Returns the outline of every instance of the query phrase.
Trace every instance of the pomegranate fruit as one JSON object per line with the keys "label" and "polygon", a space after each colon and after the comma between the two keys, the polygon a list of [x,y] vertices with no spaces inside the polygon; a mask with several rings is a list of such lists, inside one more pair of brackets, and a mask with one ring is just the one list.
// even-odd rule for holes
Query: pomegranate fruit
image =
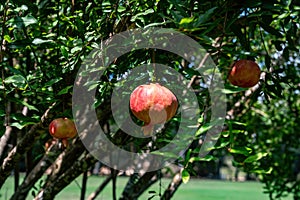
{"label": "pomegranate fruit", "polygon": [[247,60],[243,59],[245,60],[240,60],[235,63],[229,73],[228,79],[232,85],[239,86],[239,87],[248,88],[253,86],[257,84],[260,78],[260,75],[261,71],[259,67],[254,61],[250,60]]}
{"label": "pomegranate fruit", "polygon": [[54,137],[58,139],[62,139],[64,140],[70,138],[72,138],[76,136],[77,132],[75,125],[73,121],[67,118],[57,118],[52,121],[49,126],[49,133]]}
{"label": "pomegranate fruit", "polygon": [[156,124],[161,124],[166,122],[172,118],[175,114],[178,107],[178,102],[176,97],[170,90],[163,86],[157,83],[150,83],[150,84],[138,86],[132,93],[130,97],[130,108],[134,116],[140,120],[144,122],[143,131],[145,135],[151,135],[153,131],[153,126]]}

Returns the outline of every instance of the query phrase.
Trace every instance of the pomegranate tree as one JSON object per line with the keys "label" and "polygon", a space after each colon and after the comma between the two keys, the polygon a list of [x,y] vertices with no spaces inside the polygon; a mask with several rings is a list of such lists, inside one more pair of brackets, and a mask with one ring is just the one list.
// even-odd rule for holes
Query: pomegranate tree
{"label": "pomegranate tree", "polygon": [[260,76],[261,71],[259,67],[254,61],[250,60],[247,60],[243,59],[245,60],[240,60],[235,63],[229,73],[228,79],[230,82],[232,84],[240,87],[247,88],[251,87],[255,85],[259,82]]}
{"label": "pomegranate tree", "polygon": [[166,122],[172,118],[175,114],[178,106],[178,102],[176,97],[170,90],[163,86],[157,83],[151,83],[149,84],[141,85],[136,88],[132,93],[130,97],[130,108],[134,116],[140,120],[144,122],[143,131],[145,135],[151,135],[153,131],[153,126],[156,124],[162,124]]}

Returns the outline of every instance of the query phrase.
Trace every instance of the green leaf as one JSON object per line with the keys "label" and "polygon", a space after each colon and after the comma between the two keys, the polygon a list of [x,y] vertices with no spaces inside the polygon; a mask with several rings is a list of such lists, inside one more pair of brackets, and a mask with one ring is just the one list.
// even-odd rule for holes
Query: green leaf
{"label": "green leaf", "polygon": [[57,95],[60,95],[69,93],[69,90],[74,86],[72,85],[70,86],[68,86],[63,89],[60,91],[59,92]]}
{"label": "green leaf", "polygon": [[24,114],[18,113],[13,113],[10,115],[11,119],[13,119],[15,121],[25,121],[30,122],[28,121],[32,122],[34,119],[36,123],[37,122],[39,121],[39,117],[37,116],[29,116],[31,117],[27,116],[22,115]]}
{"label": "green leaf", "polygon": [[14,9],[14,11],[18,12],[23,11],[27,11],[28,9],[29,8],[25,5],[21,5],[21,6]]}
{"label": "green leaf", "polygon": [[30,111],[31,110],[39,111],[35,106],[31,105],[28,103],[26,101],[15,98],[9,98],[10,101],[15,102],[27,107]]}
{"label": "green leaf", "polygon": [[274,170],[273,169],[271,166],[270,168],[266,170],[264,169],[255,169],[251,170],[252,173],[261,174],[272,174],[270,173]]}
{"label": "green leaf", "polygon": [[37,22],[37,20],[32,16],[25,16],[27,17],[22,17],[23,22],[25,26],[26,27],[32,24],[38,23]]}
{"label": "green leaf", "polygon": [[5,79],[5,83],[7,84],[14,83],[18,82],[16,83],[25,83],[26,81],[26,79],[21,75],[14,75],[12,76],[8,77]]}
{"label": "green leaf", "polygon": [[7,21],[8,24],[13,27],[17,28],[21,28],[26,27],[32,24],[36,24],[37,22],[37,20],[32,16],[21,17],[17,16],[18,17],[15,17]]}
{"label": "green leaf", "polygon": [[211,122],[207,123],[200,127],[196,133],[195,134],[196,138],[197,137],[201,135],[210,129],[217,125],[222,125],[220,124],[224,121],[221,119],[217,120],[215,120]]}
{"label": "green leaf", "polygon": [[9,35],[5,35],[4,38],[8,43],[14,42],[13,41]]}
{"label": "green leaf", "polygon": [[189,162],[192,163],[196,161],[208,161],[206,162],[211,161],[215,159],[214,156],[210,155],[206,155],[205,157],[193,157],[189,159]]}
{"label": "green leaf", "polygon": [[179,23],[180,25],[184,24],[188,24],[193,22],[194,20],[194,18],[192,17],[188,17],[190,18],[182,18]]}
{"label": "green leaf", "polygon": [[10,124],[12,126],[17,128],[21,130],[22,129],[27,126],[30,125],[37,124],[34,122],[14,122]]}
{"label": "green leaf", "polygon": [[257,155],[249,156],[246,160],[245,158],[244,163],[251,163],[259,160],[264,157],[268,155],[268,153],[260,153],[262,152],[255,154]]}
{"label": "green leaf", "polygon": [[143,12],[139,13],[131,18],[132,23],[133,22],[137,19],[141,18],[141,16],[144,16],[155,12],[154,11],[151,7],[151,9],[148,9]]}
{"label": "green leaf", "polygon": [[126,8],[123,6],[119,5],[117,10],[118,12],[122,12],[126,11]]}
{"label": "green leaf", "polygon": [[195,23],[194,26],[197,27],[206,22],[210,19],[211,19],[212,15],[215,14],[215,9],[216,11],[217,7],[214,7],[208,10],[203,14],[201,14]]}
{"label": "green leaf", "polygon": [[225,94],[232,94],[242,92],[248,90],[245,88],[243,88],[231,85],[232,84],[226,84],[224,89],[221,91]]}
{"label": "green leaf", "polygon": [[8,77],[3,81],[7,84],[11,84],[15,87],[21,89],[25,89],[26,85],[27,87],[26,78],[19,74],[17,75],[13,75]]}
{"label": "green leaf", "polygon": [[68,59],[69,55],[68,57],[68,53],[67,49],[63,46],[62,45],[60,49],[61,51],[61,52],[64,57],[64,58]]}
{"label": "green leaf", "polygon": [[81,51],[82,49],[82,47],[78,46],[76,46],[72,48],[71,51],[72,54],[78,51]]}
{"label": "green leaf", "polygon": [[143,28],[147,29],[145,28],[156,26],[160,26],[164,25],[168,23],[167,21],[165,21],[163,22],[150,23],[148,24]]}
{"label": "green leaf", "polygon": [[[172,5],[174,5],[176,11],[170,10],[171,14],[175,14],[175,16],[176,14],[175,19],[178,19],[179,16],[183,16],[187,16],[186,11],[183,7],[184,7],[183,4],[183,2],[182,1],[174,0],[170,0]],[[183,17],[179,17],[181,18]]]}
{"label": "green leaf", "polygon": [[42,87],[46,87],[51,86],[56,83],[63,79],[62,77],[57,77],[59,78],[55,78],[45,83],[46,84]]}
{"label": "green leaf", "polygon": [[228,131],[223,131],[221,134],[225,137],[227,137],[231,134],[239,134],[244,132],[244,130],[230,130]]}
{"label": "green leaf", "polygon": [[223,141],[220,145],[216,146],[215,145],[212,149],[211,147],[212,150],[217,149],[221,149],[229,145],[230,143],[230,141]]}
{"label": "green leaf", "polygon": [[190,175],[188,171],[185,169],[183,169],[182,172],[182,179],[183,183],[187,183],[190,179]]}
{"label": "green leaf", "polygon": [[281,38],[283,37],[281,33],[279,31],[272,27],[270,25],[263,22],[261,22],[259,23],[262,28],[267,32],[271,34],[280,38]]}
{"label": "green leaf", "polygon": [[79,32],[84,32],[85,31],[84,28],[84,22],[78,18],[76,18],[76,26]]}
{"label": "green leaf", "polygon": [[231,122],[229,123],[234,124],[240,126],[247,126],[247,123],[245,123],[237,121],[236,121],[231,120],[227,122]]}
{"label": "green leaf", "polygon": [[236,148],[232,148],[228,151],[231,153],[236,154],[241,154],[246,156],[250,156],[249,155],[252,151],[252,149],[247,147],[234,147]]}
{"label": "green leaf", "polygon": [[162,152],[158,151],[155,151],[151,152],[151,154],[165,156],[163,157],[172,158],[178,158],[178,155],[174,153],[170,152]]}
{"label": "green leaf", "polygon": [[44,40],[39,38],[35,38],[32,42],[33,44],[38,45],[40,44],[53,42],[53,40]]}

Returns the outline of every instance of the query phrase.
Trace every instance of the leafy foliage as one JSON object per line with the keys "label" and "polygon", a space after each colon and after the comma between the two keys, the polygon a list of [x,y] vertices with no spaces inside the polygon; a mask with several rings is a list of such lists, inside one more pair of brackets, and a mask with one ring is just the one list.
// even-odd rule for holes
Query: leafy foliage
{"label": "leafy foliage", "polygon": [[[37,133],[33,139],[39,147],[31,146],[19,154],[24,155],[31,149],[40,149],[47,140],[51,139],[47,131],[47,120],[44,125],[39,124],[46,111],[51,107],[49,118],[67,117],[72,118],[71,108],[72,89],[77,72],[86,56],[94,49],[101,48],[101,43],[112,36],[123,31],[141,27],[156,27],[171,28],[181,32],[196,40],[209,53],[221,72],[225,82],[224,92],[227,96],[228,117],[220,138],[207,157],[203,158],[197,157],[199,150],[197,144],[205,138],[205,133],[218,122],[209,122],[210,97],[207,88],[203,87],[203,79],[178,56],[164,51],[144,49],[130,52],[118,58],[106,71],[101,80],[90,85],[90,88],[97,88],[96,101],[97,114],[102,127],[109,123],[114,124],[109,101],[114,88],[122,85],[121,79],[137,66],[153,62],[161,63],[170,66],[191,81],[191,86],[196,93],[200,109],[198,130],[195,134],[195,140],[189,149],[177,163],[184,167],[181,175],[184,183],[188,182],[189,177],[198,173],[194,169],[197,164],[205,162],[216,163],[222,156],[230,154],[234,157],[234,165],[249,173],[255,173],[265,185],[265,190],[271,199],[278,199],[292,192],[295,199],[300,199],[299,176],[300,172],[299,123],[300,102],[299,97],[300,82],[299,53],[300,35],[299,28],[300,4],[295,0],[278,0],[241,2],[230,0],[204,1],[180,0],[162,0],[150,1],[142,0],[60,1],[45,0],[41,1],[15,0],[3,2],[0,6],[0,39],[1,43],[0,54],[1,69],[0,112],[0,136],[4,137],[8,127],[13,127],[13,133],[19,132],[18,136],[12,134],[11,138],[17,138],[17,145],[35,127]],[[233,87],[227,80],[227,74],[233,62],[239,59],[248,59],[255,60],[263,70],[260,83],[249,90]],[[89,157],[84,161],[83,147],[75,138],[72,149],[63,150],[78,156],[73,161],[79,169],[75,174],[85,171],[96,161]],[[173,137],[180,117],[176,116],[157,137],[156,147],[164,146]],[[69,173],[68,168],[73,165],[65,162],[65,168],[47,181],[40,189],[46,188],[54,178],[67,172],[59,181],[67,181],[55,192],[58,192],[76,177],[62,179]],[[116,130],[106,133],[115,144],[124,144],[121,131]],[[133,138],[126,138],[127,149],[133,143],[140,147],[145,143]],[[47,158],[47,153],[37,150],[32,153],[38,158],[33,164],[38,164],[39,159]],[[8,148],[5,153],[0,152],[1,162],[8,156]],[[165,196],[175,191],[166,190]],[[146,176],[150,185],[152,176]],[[130,187],[139,187],[133,183]],[[17,165],[20,159],[12,164]]]}

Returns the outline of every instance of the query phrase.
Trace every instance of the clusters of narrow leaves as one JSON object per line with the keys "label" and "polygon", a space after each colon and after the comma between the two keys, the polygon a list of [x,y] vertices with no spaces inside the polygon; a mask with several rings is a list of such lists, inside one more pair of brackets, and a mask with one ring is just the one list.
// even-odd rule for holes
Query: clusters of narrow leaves
{"label": "clusters of narrow leaves", "polygon": [[[72,118],[71,111],[72,89],[77,71],[85,57],[95,48],[101,48],[101,42],[119,32],[135,28],[156,26],[175,29],[193,38],[207,50],[221,71],[225,81],[225,90],[228,100],[228,117],[221,137],[205,158],[198,158],[199,144],[205,137],[205,133],[218,122],[209,122],[210,108],[208,88],[203,87],[202,77],[178,56],[159,50],[154,51],[145,49],[131,52],[116,59],[96,84],[89,86],[97,88],[95,108],[102,127],[109,127],[108,123],[114,123],[111,113],[110,100],[112,90],[119,84],[118,80],[135,67],[142,64],[154,62],[162,63],[172,67],[189,80],[196,94],[200,108],[198,130],[195,134],[195,140],[182,157],[176,162],[185,168],[174,176],[172,182],[162,195],[165,200],[171,198],[182,182],[187,183],[191,175],[198,176],[201,172],[199,166],[215,166],[221,161],[223,156],[232,155],[234,159],[234,165],[259,177],[271,199],[280,198],[291,192],[297,200],[300,194],[299,181],[300,162],[299,151],[299,79],[300,75],[299,62],[299,26],[300,6],[297,0],[271,0],[264,2],[258,0],[243,2],[228,0],[207,1],[181,0],[154,1],[138,0],[69,1],[61,0],[25,1],[15,0],[6,2],[0,5],[0,61],[1,65],[0,106],[0,137],[0,164],[0,188],[12,171],[16,167],[24,155],[29,161],[26,167],[27,174],[26,179],[15,192],[12,199],[21,199],[27,196],[29,191],[42,176],[48,167],[60,166],[59,171],[54,167],[53,173],[41,183],[33,196],[44,194],[44,199],[52,198],[78,176],[95,164],[96,160],[87,153],[79,139],[74,139],[73,144],[62,152],[54,143],[45,152],[44,145],[51,137],[48,133],[47,126],[53,118],[64,117]],[[234,87],[228,83],[227,77],[231,64],[238,59],[255,59],[263,71],[259,85],[248,90]],[[139,177],[133,176],[124,189],[122,199],[136,198],[162,176],[153,172]],[[156,146],[162,146],[171,140],[178,127],[179,116],[175,117],[158,135]],[[117,144],[123,141],[124,134],[118,130],[114,132],[107,128],[107,135]],[[144,144],[139,140],[128,138],[128,147],[132,142],[139,146]],[[107,182],[115,179],[115,177],[108,177]],[[11,147],[17,146],[17,153]]]}

